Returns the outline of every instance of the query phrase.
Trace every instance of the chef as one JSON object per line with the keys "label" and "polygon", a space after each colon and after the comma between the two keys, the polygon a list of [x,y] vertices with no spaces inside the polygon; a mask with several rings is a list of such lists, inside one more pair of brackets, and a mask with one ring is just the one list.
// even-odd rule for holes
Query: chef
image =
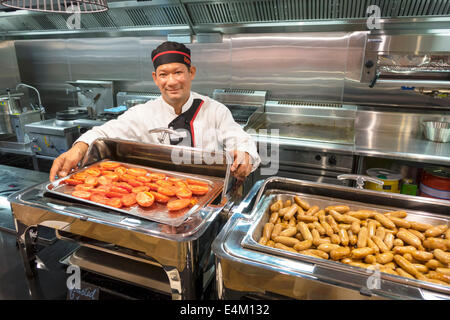
{"label": "chef", "polygon": [[234,177],[242,181],[259,166],[261,160],[257,152],[255,143],[249,135],[235,122],[229,109],[224,105],[210,98],[191,91],[191,83],[196,74],[196,67],[191,65],[191,50],[181,43],[167,41],[158,46],[152,53],[152,60],[154,68],[153,79],[162,94],[159,98],[133,107],[115,119],[93,128],[79,137],[70,149],[54,160],[50,173],[50,181],[54,181],[56,176],[65,177],[75,168],[87,151],[90,144],[98,138],[111,138],[158,144],[162,134],[153,134],[148,131],[158,128],[170,128],[172,133],[167,135],[162,143],[176,145],[185,145],[212,151],[217,150],[224,150],[232,156],[233,162],[230,169]]}

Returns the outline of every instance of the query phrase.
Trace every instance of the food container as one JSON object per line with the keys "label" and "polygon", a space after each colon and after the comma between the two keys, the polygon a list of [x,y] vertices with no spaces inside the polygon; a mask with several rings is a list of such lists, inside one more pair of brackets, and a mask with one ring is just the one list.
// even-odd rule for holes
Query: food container
{"label": "food container", "polygon": [[450,200],[450,169],[443,167],[432,166],[424,169],[421,177],[420,188],[420,196],[435,198],[446,200]]}
{"label": "food container", "polygon": [[367,174],[372,177],[374,177],[382,180],[385,183],[382,185],[375,184],[371,182],[365,182],[365,188],[367,189],[386,192],[396,193],[400,193],[400,180],[402,179],[402,175],[396,171],[380,168],[373,168],[367,170]]}
{"label": "food container", "polygon": [[425,137],[428,140],[436,142],[440,142],[445,143],[450,141],[450,123],[448,122],[434,121],[425,121],[421,123],[423,124],[422,125]]}

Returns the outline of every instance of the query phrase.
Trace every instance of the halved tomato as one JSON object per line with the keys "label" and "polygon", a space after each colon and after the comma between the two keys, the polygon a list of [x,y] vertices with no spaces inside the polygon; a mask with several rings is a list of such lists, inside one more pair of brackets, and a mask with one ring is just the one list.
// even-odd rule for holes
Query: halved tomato
{"label": "halved tomato", "polygon": [[139,192],[136,196],[136,200],[139,205],[145,207],[149,207],[153,204],[155,200],[155,196],[152,193],[148,192]]}
{"label": "halved tomato", "polygon": [[97,193],[92,193],[90,197],[90,199],[91,201],[103,204],[106,204],[109,198],[108,199],[105,195]]}
{"label": "halved tomato", "polygon": [[145,183],[151,183],[152,181],[152,179],[150,177],[146,176],[140,176],[135,178],[137,179],[135,180]]}
{"label": "halved tomato", "polygon": [[117,198],[111,198],[106,201],[106,205],[111,206],[116,208],[120,208],[122,207],[122,203],[121,198],[115,197]]}
{"label": "halved tomato", "polygon": [[127,168],[123,166],[119,166],[118,168],[114,169],[114,173],[118,174],[119,176],[125,174],[127,172]]}
{"label": "halved tomato", "polygon": [[104,196],[105,196],[106,193],[109,192],[111,187],[106,185],[101,185],[96,188],[94,188],[90,191],[93,193],[100,194]]}
{"label": "halved tomato", "polygon": [[135,179],[131,179],[126,182],[132,186],[133,187],[137,187],[142,186],[145,184],[142,182],[138,181]]}
{"label": "halved tomato", "polygon": [[76,174],[72,175],[72,178],[78,180],[84,181],[88,175],[85,171],[81,171],[83,172],[74,173]]}
{"label": "halved tomato", "polygon": [[109,191],[105,193],[106,197],[111,198],[120,198],[124,195],[129,194],[130,193],[122,193],[113,191]]}
{"label": "halved tomato", "polygon": [[164,180],[166,177],[167,176],[163,173],[152,173],[148,176],[153,180],[151,181]]}
{"label": "halved tomato", "polygon": [[96,168],[89,168],[91,169],[87,169],[86,172],[88,175],[96,177],[100,176],[102,172],[100,169]]}
{"label": "halved tomato", "polygon": [[99,177],[98,176],[97,182],[101,185],[109,185],[113,182],[112,181],[108,176],[103,175]]}
{"label": "halved tomato", "polygon": [[84,191],[91,192],[91,191],[93,188],[93,186],[84,184],[78,184],[80,185],[76,185],[74,189],[78,191]]}
{"label": "halved tomato", "polygon": [[205,195],[209,190],[210,189],[206,186],[194,185],[189,185],[188,187],[194,195]]}
{"label": "halved tomato", "polygon": [[204,186],[208,187],[209,185],[208,183],[203,181],[192,179],[186,179],[186,182],[190,185],[195,185]]}
{"label": "halved tomato", "polygon": [[147,186],[137,186],[139,187],[135,187],[132,189],[132,193],[136,193],[136,194],[140,192],[146,192],[150,190],[151,189]]}
{"label": "halved tomato", "polygon": [[177,181],[176,183],[175,181],[175,186],[179,188],[184,188],[188,189],[188,184],[186,182],[182,181]]}
{"label": "halved tomato", "polygon": [[123,195],[121,199],[122,201],[123,206],[129,207],[130,206],[134,205],[136,202],[136,194],[132,193],[131,194]]}
{"label": "halved tomato", "polygon": [[167,196],[154,191],[150,191],[154,196],[155,200],[160,203],[166,203],[168,202],[170,198]]}
{"label": "halved tomato", "polygon": [[93,176],[88,176],[87,178],[86,176],[85,182],[84,180],[85,184],[90,185],[94,187],[98,184],[98,180],[97,177]]}
{"label": "halved tomato", "polygon": [[110,191],[115,192],[122,194],[128,194],[129,192],[128,190],[124,188],[119,186],[114,186],[114,185],[110,187]]}
{"label": "halved tomato", "polygon": [[85,183],[83,182],[85,181],[73,179],[69,178],[70,179],[65,179],[63,182],[70,185],[75,185],[73,186],[77,185]]}
{"label": "halved tomato", "polygon": [[149,187],[151,189],[149,190],[156,191],[157,191],[160,186],[155,183],[146,183],[145,185]]}
{"label": "halved tomato", "polygon": [[160,186],[159,188],[158,186],[157,192],[164,195],[171,197],[171,196],[175,196],[175,191],[173,189],[165,187]]}
{"label": "halved tomato", "polygon": [[173,187],[173,183],[169,181],[165,180],[156,180],[158,181],[154,182],[160,186],[167,188],[169,188]]}
{"label": "halved tomato", "polygon": [[102,174],[102,176],[106,177],[112,181],[118,181],[119,179],[119,175],[111,171],[103,171]]}
{"label": "halved tomato", "polygon": [[186,188],[179,188],[176,193],[176,196],[181,199],[190,199],[192,196],[192,191]]}
{"label": "halved tomato", "polygon": [[132,175],[125,173],[126,174],[121,174],[123,175],[119,176],[119,180],[126,182],[128,182],[130,180],[134,180],[136,177]]}
{"label": "halved tomato", "polygon": [[126,190],[130,193],[132,192],[132,188],[134,188],[129,184],[125,182],[119,182],[115,185],[118,186]]}
{"label": "halved tomato", "polygon": [[107,170],[113,170],[121,166],[121,164],[116,162],[111,162],[108,161],[100,163],[100,167]]}
{"label": "halved tomato", "polygon": [[171,211],[180,210],[186,208],[190,203],[191,202],[190,199],[178,199],[176,200],[168,201],[167,206],[170,212]]}
{"label": "halved tomato", "polygon": [[141,176],[146,176],[148,172],[148,171],[142,168],[129,168],[126,173],[132,175],[136,177]]}
{"label": "halved tomato", "polygon": [[72,192],[72,196],[84,199],[90,199],[91,195],[91,193],[86,191],[76,190]]}
{"label": "halved tomato", "polygon": [[169,177],[167,180],[175,184],[177,182],[183,181],[182,180],[181,178]]}

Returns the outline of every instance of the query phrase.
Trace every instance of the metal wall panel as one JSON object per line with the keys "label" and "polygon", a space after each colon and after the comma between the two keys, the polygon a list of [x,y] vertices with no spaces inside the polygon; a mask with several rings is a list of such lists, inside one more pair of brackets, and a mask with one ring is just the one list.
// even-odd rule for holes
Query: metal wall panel
{"label": "metal wall panel", "polygon": [[2,71],[0,74],[0,89],[2,90],[6,88],[14,88],[20,81],[20,77],[18,63],[16,55],[16,51],[14,41],[4,41],[0,43],[0,68]]}

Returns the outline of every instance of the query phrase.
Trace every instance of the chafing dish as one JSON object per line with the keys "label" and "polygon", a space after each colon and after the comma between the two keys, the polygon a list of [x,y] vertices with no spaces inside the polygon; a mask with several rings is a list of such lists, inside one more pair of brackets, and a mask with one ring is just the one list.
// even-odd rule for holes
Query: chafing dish
{"label": "chafing dish", "polygon": [[213,251],[216,257],[216,284],[218,297],[222,299],[235,299],[246,297],[312,299],[450,299],[450,287],[441,285],[397,276],[351,266],[336,262],[289,252],[257,244],[263,227],[268,217],[268,208],[274,198],[284,199],[293,195],[301,195],[320,205],[334,204],[346,204],[353,208],[371,208],[383,212],[402,209],[406,210],[411,220],[433,224],[449,224],[448,215],[450,211],[450,202],[436,199],[428,199],[397,194],[379,193],[372,191],[277,177],[273,177],[258,182],[239,206],[234,209],[232,216],[213,243]]}
{"label": "chafing dish", "polygon": [[[47,188],[48,182],[34,186],[14,194],[9,197],[17,231],[17,238],[27,274],[32,277],[35,273],[35,251],[33,244],[38,224],[55,229],[58,238],[77,242],[81,247],[68,259],[69,263],[77,265],[82,269],[147,288],[161,291],[173,299],[198,299],[211,280],[214,273],[213,257],[210,247],[213,240],[225,222],[225,215],[220,214],[231,205],[233,201],[229,197],[232,182],[229,178],[231,159],[227,153],[218,152],[213,155],[199,149],[175,146],[146,144],[110,139],[98,139],[90,147],[80,167],[84,167],[106,159],[130,164],[167,170],[175,174],[207,177],[207,179],[221,181],[222,188],[214,201],[207,201],[196,210],[179,226],[164,224],[74,200],[67,197],[60,197],[48,192]],[[133,269],[141,271],[133,273],[125,259],[141,266]],[[215,157],[218,161],[206,163],[206,155]],[[152,273],[156,278],[152,281],[142,281],[143,277],[151,277]],[[158,288],[148,288],[153,283],[158,283]]]}

